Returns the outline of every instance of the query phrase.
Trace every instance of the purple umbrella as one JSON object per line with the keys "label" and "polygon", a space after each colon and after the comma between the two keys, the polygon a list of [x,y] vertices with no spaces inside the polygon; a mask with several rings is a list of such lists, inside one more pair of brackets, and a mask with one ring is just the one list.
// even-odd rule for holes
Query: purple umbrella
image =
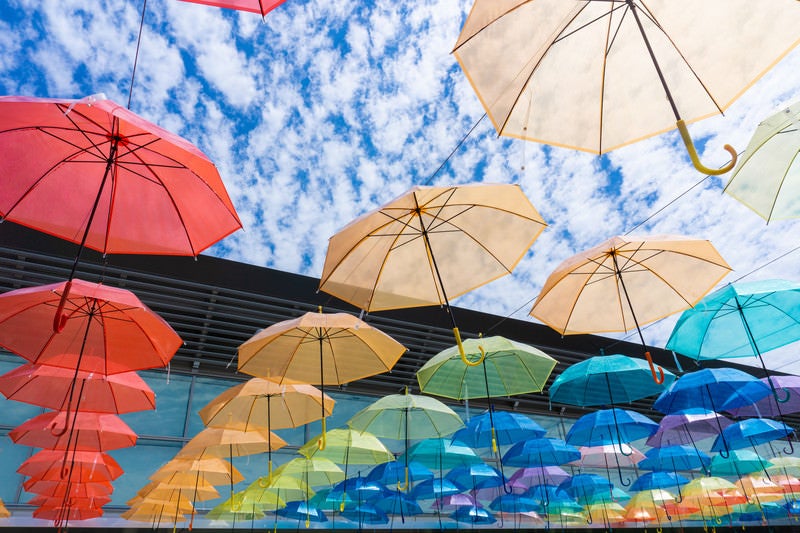
{"label": "purple umbrella", "polygon": [[787,401],[778,405],[774,395],[767,396],[754,404],[727,410],[730,414],[738,418],[751,417],[757,417],[770,418],[779,417],[783,414],[787,414],[800,412],[800,376],[785,375],[787,376],[772,376],[768,378],[763,378],[760,380],[769,385],[767,380],[771,380],[772,386],[776,389],[783,389],[789,393]]}
{"label": "purple umbrella", "polygon": [[[719,413],[702,408],[690,408],[664,416],[659,424],[659,429],[647,439],[646,444],[655,448],[684,445],[690,445],[697,451],[696,442],[711,437],[716,437],[727,427],[732,424],[732,421]],[[703,466],[704,474],[709,475],[707,468]]]}
{"label": "purple umbrella", "polygon": [[559,485],[564,481],[571,477],[564,469],[558,466],[545,466],[541,467],[531,467],[521,468],[514,473],[509,480],[509,485],[515,490],[525,492],[532,486],[539,485]]}

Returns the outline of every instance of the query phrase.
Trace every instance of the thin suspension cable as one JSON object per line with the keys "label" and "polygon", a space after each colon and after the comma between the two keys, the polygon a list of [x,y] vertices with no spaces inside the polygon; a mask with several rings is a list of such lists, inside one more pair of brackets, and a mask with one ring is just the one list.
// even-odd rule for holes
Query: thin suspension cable
{"label": "thin suspension cable", "polygon": [[126,109],[130,109],[134,84],[134,82],[138,60],[142,36],[144,19],[147,5],[147,0],[144,0],[141,15],[140,23],[134,60],[130,84]]}
{"label": "thin suspension cable", "polygon": [[423,184],[424,185],[430,185],[433,180],[449,161],[456,152],[464,143],[481,122],[486,118],[487,114],[485,112],[461,139],[445,159],[439,166]]}

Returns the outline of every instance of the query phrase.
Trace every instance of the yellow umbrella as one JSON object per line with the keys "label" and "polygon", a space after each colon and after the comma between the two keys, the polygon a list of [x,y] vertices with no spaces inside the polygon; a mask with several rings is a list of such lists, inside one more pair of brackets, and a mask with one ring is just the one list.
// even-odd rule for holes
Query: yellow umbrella
{"label": "yellow umbrella", "polygon": [[794,0],[775,0],[755,11],[750,0],[658,1],[633,0],[565,2],[561,0],[476,0],[453,51],[499,134],[592,152],[602,153],[678,127],[695,168],[710,175],[727,172],[736,164],[736,150],[725,145],[733,160],[723,168],[714,170],[701,165],[685,124],[721,113],[798,43],[797,29],[800,24],[800,5]]}
{"label": "yellow umbrella", "polygon": [[506,184],[473,184],[448,187],[418,186],[379,208],[360,216],[330,238],[320,283],[320,289],[369,312],[373,311],[436,305],[444,305],[449,313],[457,343],[461,345],[460,335],[450,308],[449,300],[510,273],[527,252],[546,224],[519,186]]}
{"label": "yellow umbrella", "polygon": [[762,503],[776,501],[784,499],[784,492],[783,488],[768,477],[764,476],[745,475],[735,482],[735,486],[750,500],[755,499],[756,503]]}
{"label": "yellow umbrella", "polygon": [[393,454],[373,433],[341,428],[329,431],[327,437],[327,447],[321,451],[316,444],[320,437],[313,438],[298,450],[300,454],[308,458],[326,458],[337,464],[362,464],[373,465],[396,460]]}
{"label": "yellow umbrella", "polygon": [[325,485],[332,485],[345,479],[345,474],[338,466],[329,459],[318,457],[310,458],[304,457],[300,457],[291,460],[277,468],[273,473],[273,477],[285,475],[295,477],[302,480],[307,486],[311,487]]}
{"label": "yellow umbrella", "polygon": [[273,472],[271,475],[261,477],[252,483],[245,489],[249,500],[261,503],[263,505],[273,505],[277,503],[277,499],[290,501],[312,496],[316,493],[300,478],[290,474]]}
{"label": "yellow umbrella", "polygon": [[287,443],[278,436],[264,428],[252,428],[247,430],[210,427],[203,430],[196,435],[177,453],[176,458],[180,459],[184,458],[237,457],[264,453],[284,447]]}
{"label": "yellow umbrella", "polygon": [[226,484],[234,484],[244,480],[242,475],[229,461],[216,457],[209,457],[200,459],[188,457],[179,457],[171,460],[156,471],[149,479],[156,481],[163,481],[167,483],[178,482],[189,482],[199,479],[205,480],[213,485]]}
{"label": "yellow umbrella", "polygon": [[[530,314],[564,335],[582,333],[625,332],[635,328],[645,349],[646,345],[641,330],[641,326],[692,306],[713,288],[731,269],[709,241],[677,236],[658,236],[649,237],[616,236],[590,249],[566,259],[550,274],[533,307]],[[645,352],[655,381],[663,382],[663,370],[658,378],[649,351]]]}
{"label": "yellow umbrella", "polygon": [[[303,381],[320,385],[320,398],[324,398],[324,385],[343,384],[390,370],[407,349],[386,334],[354,316],[344,313],[334,313],[330,314],[309,312],[297,318],[276,323],[258,333],[238,347],[238,370],[259,377],[279,377],[283,379]],[[318,443],[321,447],[325,446],[324,436],[326,431],[325,408],[321,401],[323,439]]]}
{"label": "yellow umbrella", "polygon": [[137,495],[144,498],[167,498],[182,497],[191,498],[195,501],[204,501],[214,499],[220,497],[219,493],[213,485],[204,479],[199,478],[191,481],[178,480],[170,482],[162,481],[153,481],[149,483],[137,492]]}
{"label": "yellow umbrella", "polygon": [[12,515],[11,514],[6,507],[2,501],[1,499],[0,501],[0,518],[8,518]]}

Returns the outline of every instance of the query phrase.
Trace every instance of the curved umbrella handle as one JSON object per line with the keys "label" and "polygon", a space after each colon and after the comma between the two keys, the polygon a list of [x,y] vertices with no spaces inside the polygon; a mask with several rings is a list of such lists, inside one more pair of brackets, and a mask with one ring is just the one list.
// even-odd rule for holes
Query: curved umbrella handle
{"label": "curved umbrella handle", "polygon": [[405,468],[405,480],[404,484],[401,484],[398,480],[397,485],[398,492],[399,491],[404,491],[408,490],[409,486],[409,470],[407,466]]}
{"label": "curved umbrella handle", "polygon": [[774,390],[774,395],[776,402],[780,403],[784,403],[788,402],[791,396],[791,391],[787,389],[784,388],[780,390],[782,390],[785,392],[785,396],[783,398],[779,398],[777,393],[777,389],[775,392]]}
{"label": "curved umbrella handle", "polygon": [[57,308],[53,321],[53,331],[56,333],[60,333],[65,327],[67,319],[63,312],[67,299],[68,299],[72,284],[72,280],[70,278],[66,283]]}
{"label": "curved umbrella handle", "polygon": [[481,353],[481,356],[478,361],[474,362],[475,363],[469,361],[466,356],[459,330],[457,327],[453,327],[453,331],[456,341],[460,357],[463,363],[468,366],[473,367],[480,365],[484,361],[485,357],[485,353],[484,349],[480,345],[478,347]]}
{"label": "curved umbrella handle", "polygon": [[664,384],[665,378],[663,368],[654,364],[652,357],[649,351],[645,351],[645,355],[651,371],[653,379],[656,384]]}
{"label": "curved umbrella handle", "polygon": [[699,171],[707,175],[721,175],[726,173],[733,169],[736,164],[738,159],[738,155],[735,149],[728,144],[724,145],[724,149],[731,155],[731,161],[726,165],[718,169],[712,169],[703,165],[700,161],[692,139],[684,122],[681,118],[676,124],[689,156],[695,168]]}

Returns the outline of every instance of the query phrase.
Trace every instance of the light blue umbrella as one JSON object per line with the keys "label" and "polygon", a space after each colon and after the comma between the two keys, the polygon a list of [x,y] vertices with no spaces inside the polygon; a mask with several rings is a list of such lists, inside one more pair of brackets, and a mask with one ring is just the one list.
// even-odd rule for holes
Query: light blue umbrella
{"label": "light blue umbrella", "polygon": [[631,485],[630,490],[634,492],[657,489],[664,489],[670,491],[674,489],[680,490],[680,486],[687,484],[690,480],[685,477],[674,472],[660,471],[648,472],[638,477],[635,482]]}
{"label": "light blue umbrella", "polygon": [[592,406],[621,404],[660,394],[675,380],[675,375],[664,369],[664,383],[657,383],[653,379],[649,379],[652,373],[648,361],[617,354],[605,356],[595,356],[568,367],[555,379],[549,389],[550,401],[579,406]]}
{"label": "light blue umbrella", "polygon": [[691,470],[703,467],[707,467],[711,462],[711,458],[705,453],[691,446],[680,445],[682,446],[669,446],[658,448],[653,448],[647,451],[644,459],[637,464],[638,468],[645,470],[675,472],[685,470]]}
{"label": "light blue umbrella", "polygon": [[[757,357],[764,371],[768,373],[761,354],[800,340],[800,284],[784,280],[763,280],[759,281],[732,283],[706,296],[692,308],[682,313],[665,347],[698,360],[745,357]],[[770,381],[773,393],[778,401],[788,400],[788,396],[780,397]]]}
{"label": "light blue umbrella", "polygon": [[559,466],[570,462],[579,460],[581,456],[580,451],[575,447],[559,439],[540,438],[522,441],[512,446],[503,457],[504,464],[511,466],[528,467]]}
{"label": "light blue umbrella", "polygon": [[712,476],[735,476],[740,477],[743,475],[755,472],[764,472],[769,478],[769,475],[766,469],[772,464],[753,450],[743,449],[734,449],[730,451],[729,457],[724,457],[720,455],[716,455],[711,459],[710,471]]}
{"label": "light blue umbrella", "polygon": [[485,488],[498,487],[504,485],[507,481],[503,475],[496,469],[484,463],[476,463],[478,464],[460,466],[453,469],[446,474],[445,478],[451,481],[464,490],[476,490]]}
{"label": "light blue umbrella", "polygon": [[441,471],[459,466],[475,464],[483,462],[473,449],[461,442],[447,438],[420,440],[406,451],[409,462],[416,461],[432,469]]}
{"label": "light blue umbrella", "polygon": [[496,511],[509,513],[532,512],[539,512],[543,507],[535,500],[524,495],[514,494],[503,494],[492,501],[489,506],[491,510]]}
{"label": "light blue umbrella", "polygon": [[419,500],[434,499],[449,495],[457,494],[461,493],[463,489],[458,486],[450,480],[438,478],[423,481],[415,485],[411,492],[412,498]]}

